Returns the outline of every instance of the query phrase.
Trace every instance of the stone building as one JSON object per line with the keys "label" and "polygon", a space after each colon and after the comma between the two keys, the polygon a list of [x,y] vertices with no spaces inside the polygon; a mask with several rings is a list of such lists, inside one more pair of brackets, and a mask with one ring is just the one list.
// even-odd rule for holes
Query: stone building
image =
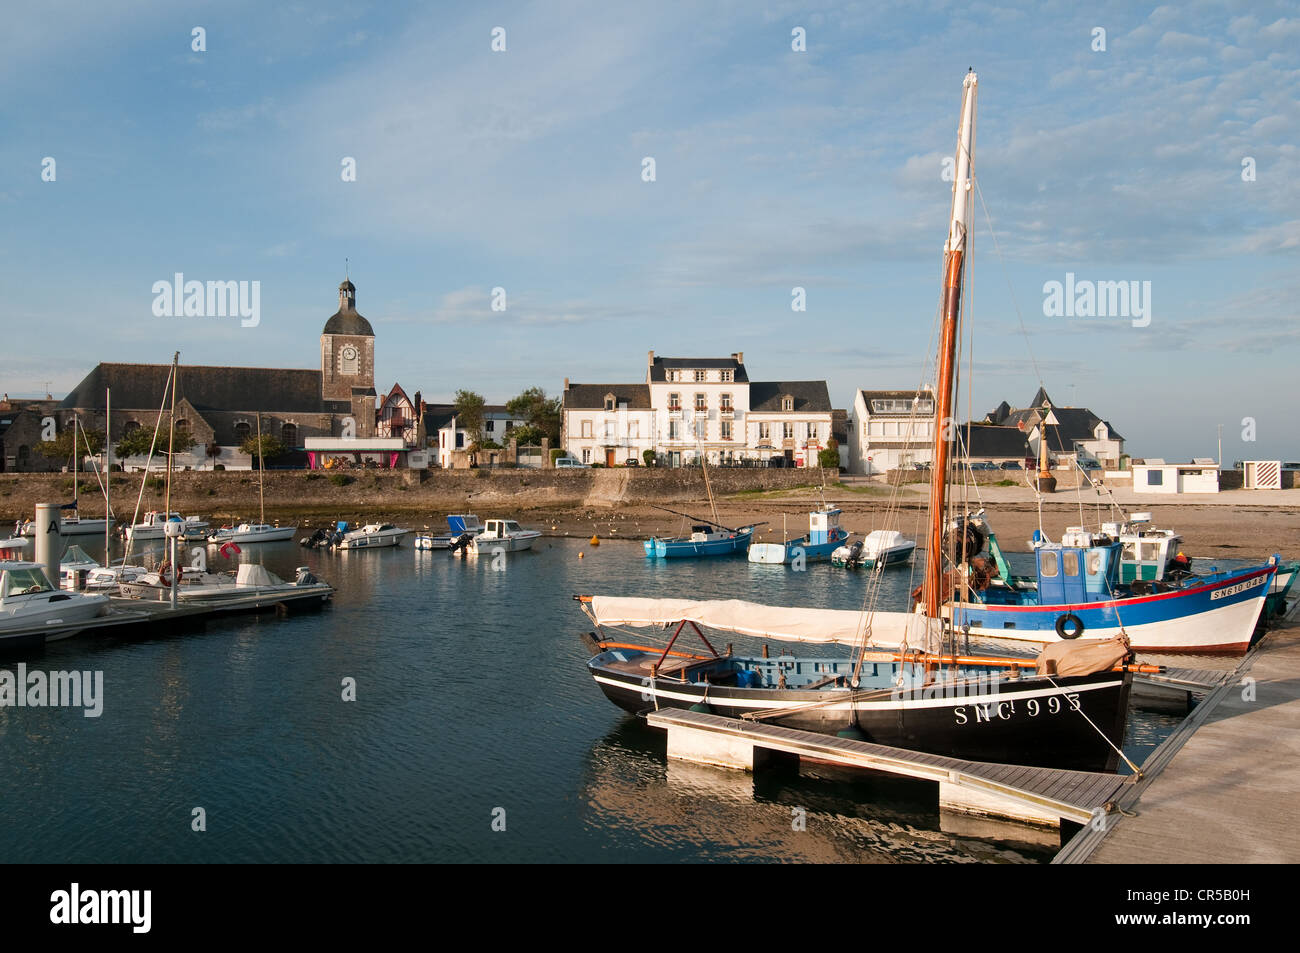
{"label": "stone building", "polygon": [[[176,392],[176,429],[189,432],[195,439],[193,450],[177,457],[177,467],[199,469],[222,465],[229,469],[254,467],[256,461],[238,447],[257,432],[259,414],[262,433],[277,437],[289,451],[288,459],[300,460],[307,437],[374,437],[376,428],[376,394],[374,386],[375,334],[368,320],[356,310],[355,286],[347,279],[339,287],[339,310],[326,320],[320,339],[320,369],[179,365]],[[113,445],[135,427],[152,428],[158,421],[170,364],[100,363],[51,411],[60,430],[70,426],[75,413],[86,431],[107,431]],[[57,470],[64,464],[29,453],[27,466],[22,465],[6,442],[5,453],[15,459],[12,469]],[[105,421],[106,391],[111,389],[112,423]],[[121,462],[128,466],[145,464],[142,456]],[[164,458],[155,456],[153,466],[161,466]]]}

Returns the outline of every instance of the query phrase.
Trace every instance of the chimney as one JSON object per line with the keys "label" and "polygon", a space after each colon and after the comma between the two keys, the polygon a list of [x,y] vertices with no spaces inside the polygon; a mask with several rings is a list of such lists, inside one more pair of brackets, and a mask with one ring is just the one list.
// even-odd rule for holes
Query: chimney
{"label": "chimney", "polygon": [[648,364],[653,365],[655,355],[653,350],[648,350]]}
{"label": "chimney", "polygon": [[566,391],[570,388],[570,383],[569,378],[565,377],[564,380],[564,390]]}
{"label": "chimney", "polygon": [[735,352],[731,355],[734,360],[739,364],[743,364],[743,351],[741,352]]}

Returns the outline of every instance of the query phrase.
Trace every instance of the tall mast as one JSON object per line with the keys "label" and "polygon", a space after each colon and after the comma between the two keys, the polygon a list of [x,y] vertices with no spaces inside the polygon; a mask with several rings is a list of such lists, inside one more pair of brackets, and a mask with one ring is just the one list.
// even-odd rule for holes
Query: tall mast
{"label": "tall mast", "polygon": [[105,462],[104,471],[105,511],[105,547],[104,564],[107,568],[110,564],[109,547],[110,549],[112,520],[111,511],[111,477],[112,455],[111,432],[111,389],[106,388],[105,431]]}
{"label": "tall mast", "polygon": [[956,157],[949,235],[945,247],[943,322],[940,341],[930,503],[930,527],[923,592],[925,614],[931,618],[940,618],[940,605],[946,596],[941,590],[943,567],[943,536],[954,403],[954,385],[963,271],[966,247],[968,204],[971,187],[971,162],[973,150],[977,77],[973,70],[965,76],[961,122]]}
{"label": "tall mast", "polygon": [[78,476],[78,420],[77,415],[74,411],[73,422],[73,428],[74,432],[73,437],[74,493],[74,505],[73,509],[74,513],[79,519],[79,499]]}
{"label": "tall mast", "polygon": [[257,411],[257,423],[259,470],[259,522],[265,525],[264,510],[264,469],[262,439],[262,435],[260,425],[260,411]]}
{"label": "tall mast", "polygon": [[164,523],[170,518],[170,485],[172,469],[174,442],[174,427],[176,392],[178,369],[179,352],[175,352],[173,362],[170,401],[168,446],[165,491],[164,516]]}

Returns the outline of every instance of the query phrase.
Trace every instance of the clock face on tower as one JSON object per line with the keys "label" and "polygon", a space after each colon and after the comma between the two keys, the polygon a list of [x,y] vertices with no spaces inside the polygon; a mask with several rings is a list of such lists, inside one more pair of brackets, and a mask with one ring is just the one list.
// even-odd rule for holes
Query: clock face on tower
{"label": "clock face on tower", "polygon": [[341,370],[344,375],[356,375],[358,372],[358,352],[356,347],[352,345],[345,345],[341,350],[340,354],[341,358]]}

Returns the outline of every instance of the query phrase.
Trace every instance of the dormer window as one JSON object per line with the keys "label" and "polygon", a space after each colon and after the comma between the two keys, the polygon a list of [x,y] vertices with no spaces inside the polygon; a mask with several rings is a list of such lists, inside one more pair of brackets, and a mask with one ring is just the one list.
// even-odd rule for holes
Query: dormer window
{"label": "dormer window", "polygon": [[733,371],[730,369],[723,369],[720,373],[721,380],[724,382],[733,382]]}
{"label": "dormer window", "polygon": [[606,411],[611,411],[616,410],[615,397],[612,393],[605,395],[604,401],[604,407]]}
{"label": "dormer window", "polygon": [[670,382],[675,382],[679,380],[679,371],[675,370],[668,370],[666,373],[666,380]]}
{"label": "dormer window", "polygon": [[707,371],[700,369],[694,370],[694,382],[705,382],[707,379]]}
{"label": "dormer window", "polygon": [[794,403],[793,396],[786,395],[781,397],[781,410],[784,412],[792,412]]}

